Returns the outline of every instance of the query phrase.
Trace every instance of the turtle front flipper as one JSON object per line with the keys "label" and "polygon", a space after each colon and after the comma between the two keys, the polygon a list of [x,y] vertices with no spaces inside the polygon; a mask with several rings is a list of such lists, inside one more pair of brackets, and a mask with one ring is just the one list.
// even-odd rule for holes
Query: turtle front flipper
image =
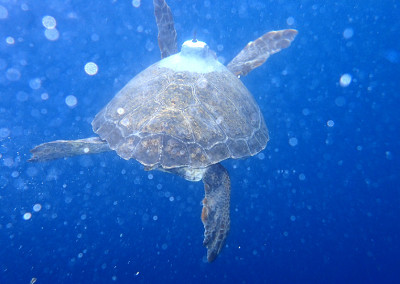
{"label": "turtle front flipper", "polygon": [[246,46],[227,66],[228,69],[237,76],[244,76],[254,69],[260,66],[267,60],[269,56],[280,51],[282,49],[289,47],[291,43],[294,39],[297,34],[297,30],[291,29],[287,29],[285,30],[273,31],[269,32],[258,38],[254,41],[248,43]]}
{"label": "turtle front flipper", "polygon": [[161,58],[165,58],[178,52],[177,43],[177,35],[176,31],[174,27],[174,22],[171,10],[165,1],[166,0],[153,0],[154,8],[154,12],[158,29],[158,40],[159,46],[161,53]]}
{"label": "turtle front flipper", "polygon": [[31,150],[32,156],[29,160],[31,162],[38,162],[79,155],[99,153],[109,151],[111,150],[108,145],[107,142],[97,137],[93,137],[89,138],[76,140],[59,140],[41,144],[37,146]]}
{"label": "turtle front flipper", "polygon": [[203,176],[203,180],[205,191],[205,197],[203,200],[203,207],[201,217],[205,229],[203,245],[207,247],[207,260],[210,262],[214,261],[220,252],[225,243],[230,227],[230,180],[228,172],[220,163],[209,166]]}

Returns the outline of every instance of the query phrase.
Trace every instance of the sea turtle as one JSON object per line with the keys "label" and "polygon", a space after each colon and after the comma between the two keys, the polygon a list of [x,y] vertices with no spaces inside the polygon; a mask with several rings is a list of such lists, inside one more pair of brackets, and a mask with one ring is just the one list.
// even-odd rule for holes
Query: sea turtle
{"label": "sea turtle", "polygon": [[158,170],[179,175],[190,181],[203,181],[205,192],[201,217],[205,230],[203,243],[207,249],[207,260],[212,263],[223,247],[230,228],[230,179],[227,171],[219,162],[229,158],[242,158],[255,155],[265,148],[269,139],[268,132],[263,116],[255,100],[239,78],[264,63],[269,56],[289,46],[298,31],[290,29],[269,32],[247,45],[226,67],[217,61],[215,54],[205,43],[195,39],[184,42],[180,53],[177,53],[177,38],[171,11],[165,0],[153,0],[155,15],[159,33],[158,38],[162,60],[152,65],[133,78],[116,95],[95,117],[92,123],[93,131],[99,136],[77,140],[60,140],[42,144],[31,150],[32,154],[30,161],[42,161],[78,155],[98,153],[113,150],[125,160],[135,159],[145,166],[146,170]]}

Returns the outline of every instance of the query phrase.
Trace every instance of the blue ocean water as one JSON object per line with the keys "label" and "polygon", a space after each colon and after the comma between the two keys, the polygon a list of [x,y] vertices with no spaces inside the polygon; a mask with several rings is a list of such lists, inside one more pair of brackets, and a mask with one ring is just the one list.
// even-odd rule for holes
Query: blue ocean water
{"label": "blue ocean water", "polygon": [[[223,163],[232,176],[231,229],[225,248],[214,263],[207,263],[200,217],[203,186],[163,172],[146,172],[138,162],[122,160],[113,152],[42,163],[28,163],[30,149],[37,144],[58,139],[76,139],[92,136],[91,120],[129,79],[160,58],[157,42],[157,31],[151,1],[59,1],[1,0],[0,8],[0,283],[49,283],[373,283],[398,283],[400,279],[400,162],[399,124],[400,90],[400,45],[399,2],[395,0],[381,1],[271,1],[194,1],[172,0],[168,2],[174,14],[179,46],[197,31],[197,38],[206,42],[226,64],[250,41],[270,30],[294,28],[300,32],[290,47],[273,56],[263,65],[242,79],[259,104],[269,128],[271,140],[264,152],[245,160],[228,160]],[[99,68],[93,76],[84,66],[91,61]]]}

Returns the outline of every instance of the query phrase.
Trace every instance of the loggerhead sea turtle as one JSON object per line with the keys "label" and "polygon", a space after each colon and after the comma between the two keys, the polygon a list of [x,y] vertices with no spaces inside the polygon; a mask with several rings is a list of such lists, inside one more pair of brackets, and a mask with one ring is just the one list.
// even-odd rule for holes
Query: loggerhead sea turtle
{"label": "loggerhead sea turtle", "polygon": [[156,21],[158,28],[158,39],[162,60],[152,65],[133,78],[116,95],[95,117],[92,123],[93,131],[99,136],[77,140],[59,140],[42,144],[31,150],[32,154],[30,161],[43,161],[78,155],[98,153],[113,150],[125,160],[136,159],[148,170],[154,169],[176,174],[190,181],[203,181],[205,192],[201,217],[205,230],[203,243],[207,250],[207,260],[211,263],[217,256],[223,247],[230,228],[230,179],[227,171],[219,162],[229,158],[242,158],[255,155],[266,147],[269,138],[267,128],[259,108],[251,94],[238,78],[245,75],[265,62],[269,56],[289,46],[298,31],[290,29],[269,32],[247,45],[226,67],[217,61],[215,53],[211,51],[205,43],[195,39],[184,42],[181,51],[177,53],[177,38],[171,11],[165,0],[153,0]]}

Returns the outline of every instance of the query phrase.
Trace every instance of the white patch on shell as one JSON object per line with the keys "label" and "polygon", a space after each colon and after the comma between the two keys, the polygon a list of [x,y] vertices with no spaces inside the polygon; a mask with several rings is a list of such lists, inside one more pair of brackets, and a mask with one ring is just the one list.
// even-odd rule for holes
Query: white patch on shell
{"label": "white patch on shell", "polygon": [[117,113],[120,115],[123,115],[125,113],[125,109],[120,107],[120,108],[117,109]]}
{"label": "white patch on shell", "polygon": [[201,89],[202,89],[206,88],[208,84],[208,80],[205,78],[199,78],[196,83],[197,86]]}
{"label": "white patch on shell", "polygon": [[89,154],[90,149],[87,147],[86,146],[83,150],[83,152],[87,154],[88,152]]}
{"label": "white patch on shell", "polygon": [[120,121],[120,123],[121,125],[127,127],[130,125],[130,122],[128,118],[126,117],[124,118]]}

